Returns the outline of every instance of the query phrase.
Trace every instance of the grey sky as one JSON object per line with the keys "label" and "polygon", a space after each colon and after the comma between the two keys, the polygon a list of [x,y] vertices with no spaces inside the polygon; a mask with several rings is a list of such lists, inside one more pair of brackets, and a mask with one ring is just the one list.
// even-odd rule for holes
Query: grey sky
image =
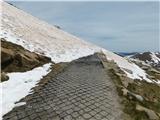
{"label": "grey sky", "polygon": [[118,52],[151,51],[159,51],[159,9],[158,2],[12,2],[13,4],[27,12],[41,19],[46,21],[51,24],[60,26],[64,30],[86,40],[101,46],[107,49]]}

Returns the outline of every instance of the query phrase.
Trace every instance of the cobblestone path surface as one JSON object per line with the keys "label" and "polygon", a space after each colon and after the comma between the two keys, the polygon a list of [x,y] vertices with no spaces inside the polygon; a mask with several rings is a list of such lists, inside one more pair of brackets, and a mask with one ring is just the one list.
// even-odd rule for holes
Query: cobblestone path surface
{"label": "cobblestone path surface", "polygon": [[114,86],[107,73],[103,67],[100,60],[97,56],[93,55],[85,58],[80,59],[70,63],[65,70],[65,71],[59,74],[54,78],[53,78],[37,92],[35,92],[31,95],[27,96],[26,103],[25,105],[17,107],[8,113],[2,118],[5,120],[119,120],[120,114],[119,105],[117,101],[118,97]]}

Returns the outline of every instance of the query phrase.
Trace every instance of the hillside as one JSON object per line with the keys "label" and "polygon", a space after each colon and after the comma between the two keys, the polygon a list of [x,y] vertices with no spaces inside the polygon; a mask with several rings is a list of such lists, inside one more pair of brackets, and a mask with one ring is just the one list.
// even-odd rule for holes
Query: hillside
{"label": "hillside", "polygon": [[[45,55],[51,58],[53,62],[57,63],[60,62],[68,62],[78,58],[81,57],[93,54],[96,52],[103,52],[105,53],[108,60],[114,60],[127,75],[129,77],[135,79],[142,79],[142,78],[149,81],[146,76],[146,73],[141,69],[133,63],[128,62],[127,60],[111,52],[78,38],[63,31],[54,26],[52,26],[16,8],[4,2],[2,2],[3,11],[2,14],[2,22],[1,35],[0,33],[1,38],[5,38],[6,40],[17,44],[22,46],[28,50],[35,52],[39,54]],[[128,71],[132,71],[133,72],[128,72]],[[27,17],[27,22],[26,20]]]}

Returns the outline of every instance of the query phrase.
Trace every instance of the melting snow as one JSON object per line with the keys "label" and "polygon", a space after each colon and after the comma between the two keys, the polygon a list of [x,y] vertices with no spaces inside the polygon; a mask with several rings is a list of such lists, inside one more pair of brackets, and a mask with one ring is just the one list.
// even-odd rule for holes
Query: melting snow
{"label": "melting snow", "polygon": [[0,86],[0,90],[2,90],[0,94],[1,98],[0,108],[2,109],[1,114],[1,116],[5,114],[11,110],[16,106],[22,105],[26,104],[24,102],[20,103],[15,103],[17,102],[22,98],[29,94],[31,92],[30,89],[34,87],[39,81],[41,78],[50,72],[50,69],[51,63],[47,64],[46,64],[41,67],[36,68],[30,71],[24,72],[8,73],[7,75],[9,76],[9,80],[1,83]]}

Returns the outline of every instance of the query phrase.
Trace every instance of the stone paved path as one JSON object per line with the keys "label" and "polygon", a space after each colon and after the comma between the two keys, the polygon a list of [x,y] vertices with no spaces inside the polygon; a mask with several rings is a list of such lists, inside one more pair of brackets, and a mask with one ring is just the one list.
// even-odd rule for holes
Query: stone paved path
{"label": "stone paved path", "polygon": [[65,71],[59,74],[54,78],[48,81],[48,82],[43,88],[29,96],[31,99],[26,100],[26,105],[20,106],[15,108],[4,116],[4,120],[119,120],[120,113],[119,106],[117,99],[118,97],[115,88],[113,84],[102,65],[100,59],[96,55],[84,58],[83,58],[69,64]]}

